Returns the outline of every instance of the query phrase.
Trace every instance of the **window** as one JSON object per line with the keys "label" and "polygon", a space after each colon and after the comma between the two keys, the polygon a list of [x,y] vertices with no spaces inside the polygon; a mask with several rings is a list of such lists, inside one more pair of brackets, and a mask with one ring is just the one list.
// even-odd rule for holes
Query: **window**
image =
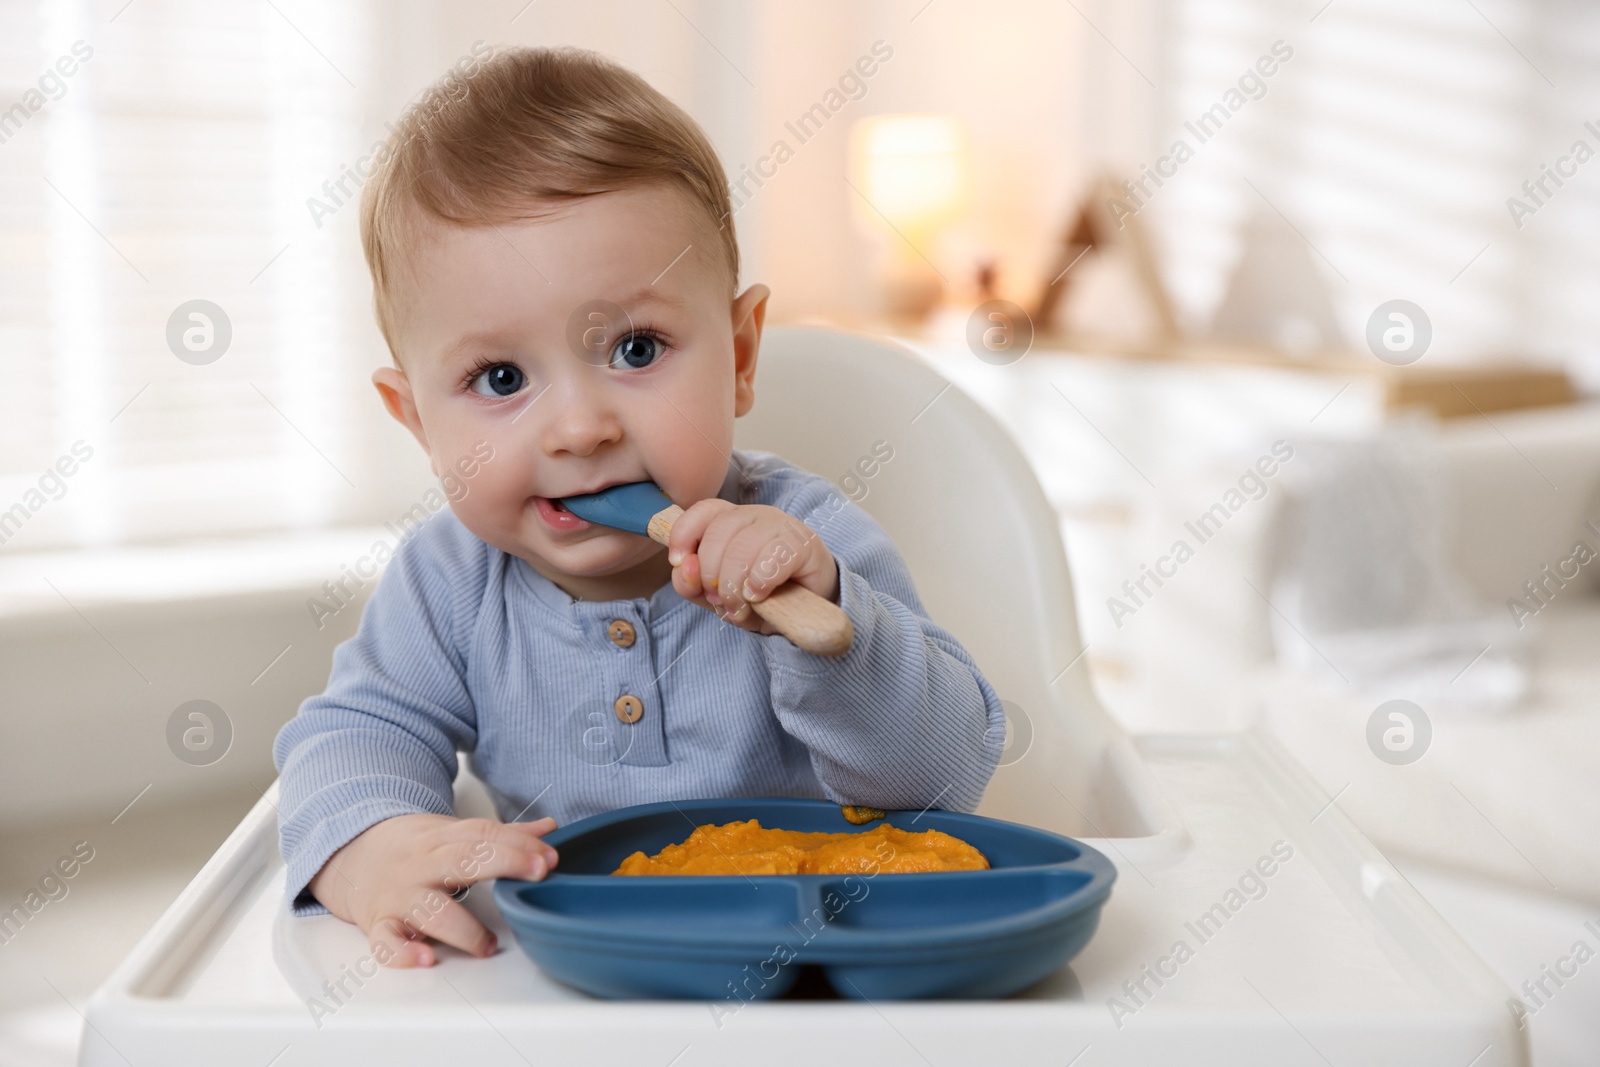
{"label": "window", "polygon": [[[361,0],[216,4],[192,0],[138,0],[130,5],[52,1],[0,6],[0,544],[9,552],[366,521],[381,514],[394,438],[381,438],[390,458],[381,464],[373,427],[385,422],[365,370],[388,359],[371,321],[370,290],[357,239],[354,197],[318,218],[307,207],[382,131],[366,113],[372,14]],[[178,317],[178,338],[214,347],[181,360],[168,345],[169,321],[181,304],[209,300],[226,316]]]}
{"label": "window", "polygon": [[[1265,0],[1165,0],[1161,116],[1150,152],[1164,155],[1180,137],[1195,151],[1150,201],[1175,297],[1202,326],[1221,299],[1251,215],[1287,220],[1311,247],[1311,260],[1327,287],[1348,346],[1362,350],[1367,316],[1382,302],[1400,297],[1418,303],[1433,321],[1433,359],[1553,356],[1577,363],[1596,358],[1600,307],[1600,158],[1579,164],[1571,157],[1575,141],[1600,154],[1600,10],[1542,0],[1435,0],[1398,4],[1376,0],[1334,0],[1291,5]],[[1278,40],[1293,49],[1257,99],[1249,99],[1202,143],[1187,127],[1212,108]],[[1539,181],[1547,164],[1568,174],[1530,197],[1522,183]],[[1512,214],[1513,196],[1534,210]]]}

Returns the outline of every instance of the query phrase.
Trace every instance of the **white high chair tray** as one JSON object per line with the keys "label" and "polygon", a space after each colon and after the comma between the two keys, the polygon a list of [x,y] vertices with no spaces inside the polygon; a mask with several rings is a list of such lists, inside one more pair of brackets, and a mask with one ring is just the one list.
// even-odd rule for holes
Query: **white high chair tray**
{"label": "white high chair tray", "polygon": [[[1528,1063],[1526,1043],[1506,1005],[1509,993],[1325,795],[1265,738],[1245,734],[1136,739],[1138,753],[1178,819],[1151,837],[1086,839],[1115,862],[1120,874],[1093,941],[1069,966],[1015,998],[997,1001],[788,1000],[762,1003],[598,1000],[547,979],[517,946],[483,886],[472,889],[467,904],[497,932],[502,949],[485,961],[443,947],[433,969],[375,971],[358,928],[329,916],[294,920],[286,911],[275,816],[276,784],[88,1004],[80,1063],[87,1066],[252,1064],[277,1067],[328,1064],[675,1064],[964,1063],[1157,1064],[1509,1067]],[[1280,840],[1294,851],[1287,860],[1256,865]]]}

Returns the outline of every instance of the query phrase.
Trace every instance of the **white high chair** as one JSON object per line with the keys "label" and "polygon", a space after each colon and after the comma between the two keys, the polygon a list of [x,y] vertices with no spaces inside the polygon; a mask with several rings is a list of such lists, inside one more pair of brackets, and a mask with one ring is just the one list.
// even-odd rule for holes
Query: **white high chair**
{"label": "white high chair", "polygon": [[[1509,992],[1307,777],[1269,741],[1251,734],[1127,739],[1099,707],[1089,681],[1058,524],[1019,449],[979,407],[906,349],[876,339],[813,328],[772,328],[761,350],[756,409],[738,425],[737,446],[769,450],[838,481],[881,440],[894,450],[859,500],[899,544],[930,614],[959,637],[1009,706],[1012,738],[979,813],[1069,833],[1104,851],[1120,871],[1094,940],[1069,966],[1019,996],[1001,1001],[890,1002],[792,999],[715,1012],[704,1002],[608,1002],[549,981],[521,951],[482,888],[466,901],[500,936],[501,952],[485,961],[442,947],[435,968],[392,972],[375,967],[359,929],[330,916],[292,920],[286,912],[273,787],[89,1002],[82,1065],[111,1065],[549,1063],[618,1064],[871,1063],[1298,1064],[1508,1067],[1527,1063],[1526,1043],[1507,1006]],[[464,772],[456,784],[458,814],[490,814],[482,786]]]}

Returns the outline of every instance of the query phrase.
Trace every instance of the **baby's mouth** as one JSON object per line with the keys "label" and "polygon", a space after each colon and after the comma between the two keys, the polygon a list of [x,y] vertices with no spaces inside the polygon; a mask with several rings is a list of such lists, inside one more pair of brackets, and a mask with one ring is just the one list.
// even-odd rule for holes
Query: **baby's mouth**
{"label": "baby's mouth", "polygon": [[547,526],[555,531],[573,531],[587,529],[591,524],[566,507],[559,498],[535,497],[538,512]]}

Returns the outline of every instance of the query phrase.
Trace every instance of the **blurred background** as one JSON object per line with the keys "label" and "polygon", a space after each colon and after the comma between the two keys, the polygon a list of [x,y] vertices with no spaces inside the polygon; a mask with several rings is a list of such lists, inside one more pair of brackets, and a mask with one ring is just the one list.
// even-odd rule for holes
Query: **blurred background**
{"label": "blurred background", "polygon": [[[636,70],[701,122],[728,169],[747,283],[771,285],[768,324],[821,323],[898,337],[995,414],[1028,455],[1061,519],[1090,672],[1112,715],[1136,733],[1264,729],[1282,742],[1518,994],[1600,915],[1600,659],[1600,406],[1600,8],[1548,0],[1064,0],[847,2],[308,0],[5,0],[0,13],[0,910],[19,900],[80,840],[93,844],[67,895],[21,925],[0,926],[0,1065],[73,1063],[83,1002],[273,781],[272,736],[325,681],[334,646],[353,632],[376,577],[356,565],[434,485],[421,450],[381,409],[368,375],[389,358],[373,320],[354,207],[372,153],[423,86],[505,44],[571,44],[596,49]],[[1537,1063],[1593,1063],[1600,992],[1597,964],[1528,1008]]]}

